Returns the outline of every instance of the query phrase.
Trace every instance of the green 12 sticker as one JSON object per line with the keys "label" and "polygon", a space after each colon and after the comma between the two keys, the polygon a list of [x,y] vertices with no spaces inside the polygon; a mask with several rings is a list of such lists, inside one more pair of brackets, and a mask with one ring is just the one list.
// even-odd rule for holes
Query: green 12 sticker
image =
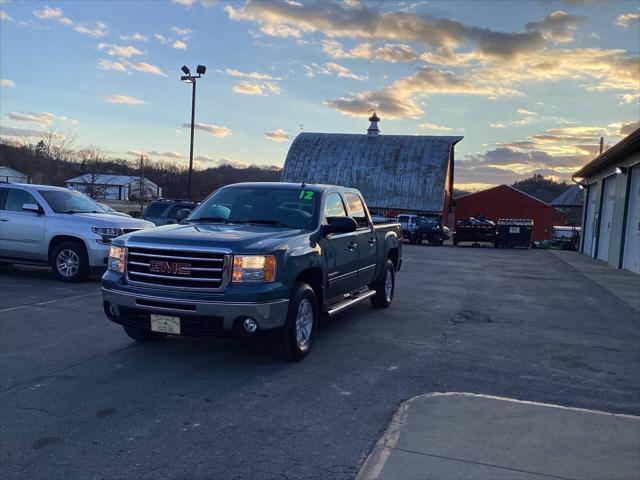
{"label": "green 12 sticker", "polygon": [[308,200],[312,200],[315,192],[306,190],[301,190],[299,195],[299,199]]}

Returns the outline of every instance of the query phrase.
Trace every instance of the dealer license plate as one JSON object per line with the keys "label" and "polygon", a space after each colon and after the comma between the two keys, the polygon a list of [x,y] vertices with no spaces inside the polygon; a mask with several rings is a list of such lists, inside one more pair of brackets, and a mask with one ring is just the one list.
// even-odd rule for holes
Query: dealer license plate
{"label": "dealer license plate", "polygon": [[179,335],[181,332],[180,323],[180,319],[179,317],[151,314],[150,318],[151,322],[151,330],[155,332],[159,332]]}
{"label": "dealer license plate", "polygon": [[520,233],[520,227],[510,227],[509,229],[509,233],[516,233],[514,234]]}

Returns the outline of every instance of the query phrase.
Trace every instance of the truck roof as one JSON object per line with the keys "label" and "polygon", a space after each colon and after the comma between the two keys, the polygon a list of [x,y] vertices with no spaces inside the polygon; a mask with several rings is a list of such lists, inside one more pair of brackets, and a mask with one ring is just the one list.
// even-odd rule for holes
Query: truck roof
{"label": "truck roof", "polygon": [[2,183],[2,185],[7,186],[14,186],[32,188],[39,190],[66,191],[70,190],[65,187],[63,187],[48,185],[32,184],[16,183],[10,182],[12,183]]}
{"label": "truck roof", "polygon": [[302,188],[314,190],[319,192],[322,191],[326,191],[332,189],[338,189],[346,191],[357,191],[357,189],[335,185],[302,183],[286,182],[243,182],[227,185],[224,187],[237,186],[257,186],[269,188],[283,188],[298,189]]}

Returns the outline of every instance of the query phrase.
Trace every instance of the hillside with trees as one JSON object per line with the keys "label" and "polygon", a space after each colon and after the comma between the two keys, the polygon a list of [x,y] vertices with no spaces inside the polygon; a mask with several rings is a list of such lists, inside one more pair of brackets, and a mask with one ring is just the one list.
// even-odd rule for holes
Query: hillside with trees
{"label": "hillside with trees", "polygon": [[[65,186],[65,181],[76,176],[87,174],[92,177],[105,174],[110,175],[130,175],[138,177],[143,176],[162,187],[164,196],[170,198],[182,198],[186,196],[188,170],[185,166],[169,161],[153,161],[143,158],[143,161],[109,157],[105,151],[96,146],[88,146],[78,149],[72,149],[72,139],[54,138],[42,138],[36,143],[27,143],[20,145],[0,144],[0,165],[8,166],[26,174],[36,183]],[[214,190],[227,184],[248,181],[279,181],[281,172],[279,168],[258,166],[236,167],[229,165],[222,165],[211,168],[194,170],[193,179],[193,198],[202,199]]]}
{"label": "hillside with trees", "polygon": [[566,182],[557,182],[550,178],[546,178],[542,175],[538,174],[534,174],[532,177],[522,180],[514,182],[512,186],[517,189],[543,201],[549,203],[556,198],[570,187]]}
{"label": "hillside with trees", "polygon": [[[76,176],[87,174],[96,178],[100,175],[131,175],[139,178],[144,177],[162,187],[164,196],[168,198],[184,198],[186,194],[188,171],[186,166],[169,161],[153,161],[145,157],[134,159],[111,158],[102,148],[90,145],[74,150],[75,136],[52,131],[36,141],[26,141],[21,144],[0,143],[0,165],[8,166],[26,174],[36,183],[65,186],[65,181]],[[193,198],[202,199],[214,190],[228,184],[249,181],[279,181],[282,169],[272,166],[254,166],[240,167],[229,165],[221,165],[216,167],[194,170],[193,181]],[[533,176],[513,183],[513,187],[546,202],[550,202],[566,190],[570,186],[565,182],[558,182],[535,173]],[[454,198],[469,192],[454,189]],[[96,190],[94,197],[100,196]],[[100,188],[96,181],[96,189]]]}

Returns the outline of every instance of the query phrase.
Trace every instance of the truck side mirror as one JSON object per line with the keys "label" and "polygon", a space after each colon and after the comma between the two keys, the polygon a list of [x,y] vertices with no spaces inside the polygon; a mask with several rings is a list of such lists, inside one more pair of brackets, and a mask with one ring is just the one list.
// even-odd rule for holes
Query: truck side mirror
{"label": "truck side mirror", "polygon": [[324,225],[324,231],[325,235],[332,233],[350,233],[356,231],[357,227],[357,223],[353,218],[349,217],[327,217],[328,225]]}
{"label": "truck side mirror", "polygon": [[176,215],[176,221],[179,223],[183,221],[184,219],[188,217],[191,212],[191,210],[187,208],[179,209]]}
{"label": "truck side mirror", "polygon": [[44,214],[44,211],[42,207],[38,204],[25,203],[24,205],[23,203],[22,209],[23,211],[27,211],[35,213],[39,215]]}

